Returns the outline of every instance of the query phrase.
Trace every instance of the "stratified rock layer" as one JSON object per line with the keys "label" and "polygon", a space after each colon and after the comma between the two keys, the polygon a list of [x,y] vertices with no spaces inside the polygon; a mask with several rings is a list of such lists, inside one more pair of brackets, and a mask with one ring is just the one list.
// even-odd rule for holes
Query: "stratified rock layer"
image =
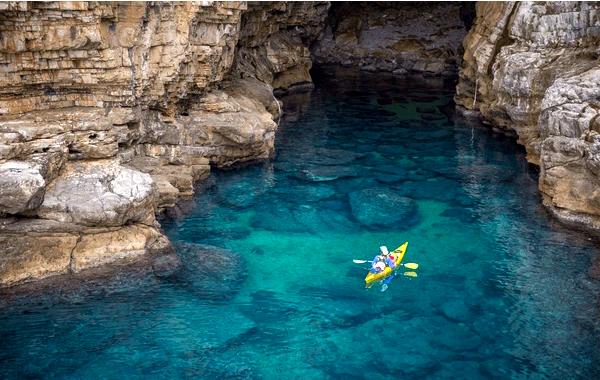
{"label": "stratified rock layer", "polygon": [[131,260],[145,253],[169,247],[155,219],[155,213],[174,205],[180,197],[193,195],[195,182],[209,176],[210,165],[224,167],[247,161],[268,158],[274,151],[275,119],[280,113],[280,105],[273,95],[273,87],[284,89],[311,82],[308,45],[321,34],[329,3],[265,3],[248,5],[244,2],[99,3],[95,2],[0,2],[0,198],[0,248],[0,287],[55,274],[73,272],[115,261]]}
{"label": "stratified rock layer", "polygon": [[400,74],[411,72],[427,73],[435,75],[446,74],[455,74],[460,57],[461,43],[468,30],[463,15],[471,4],[467,3],[462,4],[449,2],[443,3],[361,2],[342,2],[332,4],[325,35],[312,49],[317,63],[333,63],[348,66],[358,66],[367,71],[388,71]]}
{"label": "stratified rock layer", "polygon": [[469,111],[476,112],[495,127],[517,134],[519,141],[527,150],[527,159],[541,167],[539,187],[545,204],[556,216],[567,222],[600,229],[600,180],[598,166],[600,143],[600,125],[597,118],[600,98],[600,69],[598,63],[598,43],[600,36],[600,4],[591,2],[506,2],[502,3],[478,3],[475,24],[464,41],[465,55],[455,99],[458,105]]}
{"label": "stratified rock layer", "polygon": [[321,36],[329,7],[329,2],[265,2],[261,3],[249,3],[248,10],[242,17],[242,25],[238,52],[236,56],[235,69],[240,76],[251,76],[271,85],[275,89],[286,91],[293,87],[313,85],[309,70],[312,65],[309,48],[310,44]]}

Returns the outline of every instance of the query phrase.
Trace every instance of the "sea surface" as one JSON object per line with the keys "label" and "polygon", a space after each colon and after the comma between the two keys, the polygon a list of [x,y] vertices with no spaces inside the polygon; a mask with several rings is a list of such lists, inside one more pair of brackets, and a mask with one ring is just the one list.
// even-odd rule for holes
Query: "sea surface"
{"label": "sea surface", "polygon": [[[600,378],[600,282],[588,275],[598,256],[597,242],[552,220],[542,206],[537,189],[538,170],[526,163],[524,151],[515,140],[458,117],[453,109],[453,81],[418,77],[403,78],[345,70],[319,69],[314,72],[316,87],[311,93],[283,97],[286,113],[277,132],[275,157],[270,161],[227,171],[215,171],[185,213],[161,221],[167,235],[178,245],[185,273],[158,277],[149,272],[84,286],[83,290],[38,294],[0,311],[0,379],[68,378],[73,379],[229,378],[284,379],[391,379],[547,379]],[[418,262],[417,277],[405,276],[402,268],[384,293],[379,283],[365,290],[366,264],[354,264],[352,259],[371,259],[383,244],[391,250],[409,241],[405,262]]]}

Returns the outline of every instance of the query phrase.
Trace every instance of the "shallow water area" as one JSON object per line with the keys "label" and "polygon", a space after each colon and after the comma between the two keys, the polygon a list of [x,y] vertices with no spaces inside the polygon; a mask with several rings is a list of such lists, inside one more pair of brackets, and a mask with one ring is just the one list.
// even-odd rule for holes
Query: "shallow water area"
{"label": "shallow water area", "polygon": [[[315,71],[315,91],[284,97],[286,114],[277,133],[276,156],[272,161],[212,174],[211,185],[195,197],[195,207],[181,218],[161,222],[170,238],[177,244],[203,244],[223,248],[236,255],[214,265],[231,265],[222,281],[207,281],[197,269],[197,256],[183,256],[186,277],[148,278],[113,290],[43,302],[38,298],[0,311],[0,366],[3,378],[300,378],[482,378],[600,378],[600,283],[587,274],[598,253],[598,242],[560,226],[542,208],[537,190],[537,175],[514,140],[460,120],[453,111],[453,81],[418,77],[397,78],[389,75],[325,68]],[[405,261],[419,263],[418,277],[397,276],[384,293],[378,285],[364,289],[365,265],[353,264],[352,259],[372,259],[381,244],[394,248],[409,240]]]}

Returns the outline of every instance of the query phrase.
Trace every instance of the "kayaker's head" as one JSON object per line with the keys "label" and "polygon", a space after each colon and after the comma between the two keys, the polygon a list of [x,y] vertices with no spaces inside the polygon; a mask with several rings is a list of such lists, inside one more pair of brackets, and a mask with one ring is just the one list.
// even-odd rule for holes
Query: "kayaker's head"
{"label": "kayaker's head", "polygon": [[385,256],[389,255],[389,252],[386,246],[381,246],[380,249],[382,255]]}

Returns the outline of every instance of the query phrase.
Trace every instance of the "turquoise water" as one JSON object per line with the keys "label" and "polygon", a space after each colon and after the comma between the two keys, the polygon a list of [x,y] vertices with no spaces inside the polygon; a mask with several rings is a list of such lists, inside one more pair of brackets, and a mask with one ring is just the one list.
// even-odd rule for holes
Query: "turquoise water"
{"label": "turquoise water", "polygon": [[[88,283],[76,292],[59,289],[0,311],[0,366],[3,378],[266,378],[371,378],[470,378],[600,378],[600,283],[587,275],[596,254],[597,243],[552,221],[541,206],[536,189],[537,172],[525,162],[523,150],[511,139],[462,122],[453,115],[452,83],[431,79],[401,79],[379,75],[327,70],[316,73],[317,87],[311,94],[284,97],[287,113],[278,132],[274,161],[223,172],[215,172],[185,215],[161,222],[167,233],[178,245],[186,269],[181,273],[160,278],[146,271],[114,278],[109,284]],[[365,265],[352,264],[352,259],[371,259],[382,244],[394,249],[405,241],[410,241],[405,261],[419,263],[418,277],[397,276],[384,293],[378,285],[364,289]],[[206,244],[228,250],[199,249],[190,243]],[[214,275],[222,267],[226,275]]]}

